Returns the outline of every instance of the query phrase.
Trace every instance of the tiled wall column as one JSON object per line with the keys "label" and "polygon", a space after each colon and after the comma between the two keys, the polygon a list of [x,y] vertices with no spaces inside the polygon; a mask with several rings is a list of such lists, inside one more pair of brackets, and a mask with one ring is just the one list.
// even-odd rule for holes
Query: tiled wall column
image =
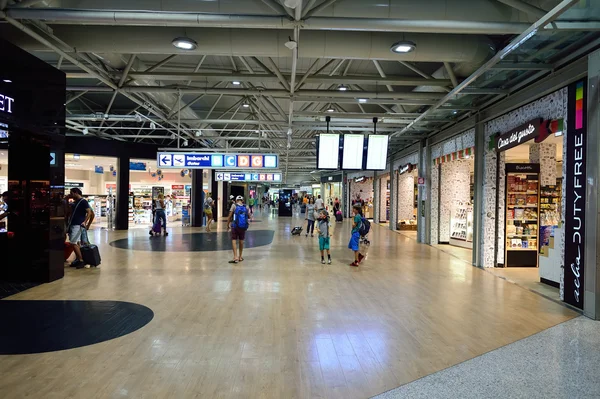
{"label": "tiled wall column", "polygon": [[441,164],[440,204],[439,225],[439,237],[440,242],[449,242],[450,236],[450,221],[452,213],[459,203],[465,203],[470,201],[470,164],[471,160],[454,160],[456,161]]}
{"label": "tiled wall column", "polygon": [[416,171],[412,171],[414,172],[398,175],[397,196],[397,221],[408,220],[412,220],[414,212],[414,203],[415,199],[414,190],[414,182]]}
{"label": "tiled wall column", "polygon": [[529,148],[529,159],[531,163],[540,163],[540,186],[547,186],[556,185],[557,174],[556,161],[556,157],[557,145],[553,143],[540,143],[538,144],[532,143]]}

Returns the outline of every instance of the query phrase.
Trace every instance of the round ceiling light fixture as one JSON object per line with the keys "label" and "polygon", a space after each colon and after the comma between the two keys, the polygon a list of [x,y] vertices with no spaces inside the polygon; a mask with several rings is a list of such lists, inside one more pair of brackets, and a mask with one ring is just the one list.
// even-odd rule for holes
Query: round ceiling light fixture
{"label": "round ceiling light fixture", "polygon": [[401,41],[396,43],[391,46],[390,50],[395,53],[400,54],[410,53],[416,49],[416,45],[414,42],[408,41]]}
{"label": "round ceiling light fixture", "polygon": [[184,37],[178,37],[172,40],[172,42],[173,46],[181,50],[185,50],[188,51],[193,50],[197,48],[197,42],[190,38]]}
{"label": "round ceiling light fixture", "polygon": [[12,83],[12,80],[8,79],[3,79],[3,82],[6,83]]}
{"label": "round ceiling light fixture", "polygon": [[242,106],[245,108],[249,108],[251,106],[249,104],[245,102]]}
{"label": "round ceiling light fixture", "polygon": [[367,101],[367,99],[361,98],[359,98],[358,101],[360,103],[366,103]]}
{"label": "round ceiling light fixture", "polygon": [[235,86],[240,85],[241,85],[241,82],[239,81],[234,81],[233,80],[232,85],[237,85]]}
{"label": "round ceiling light fixture", "polygon": [[347,91],[348,89],[348,87],[344,85],[340,85],[338,89],[340,91]]}
{"label": "round ceiling light fixture", "polygon": [[329,112],[335,112],[335,109],[331,108],[330,108],[326,111]]}

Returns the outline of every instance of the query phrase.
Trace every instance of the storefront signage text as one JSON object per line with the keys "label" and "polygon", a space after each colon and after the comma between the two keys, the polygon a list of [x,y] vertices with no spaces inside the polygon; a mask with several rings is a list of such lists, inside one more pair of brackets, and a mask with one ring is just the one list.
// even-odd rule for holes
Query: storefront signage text
{"label": "storefront signage text", "polygon": [[413,168],[413,165],[410,163],[409,163],[405,165],[400,167],[399,170],[399,174],[403,174],[409,172],[411,172]]}
{"label": "storefront signage text", "polygon": [[538,118],[528,122],[508,132],[497,137],[496,144],[496,151],[504,151],[517,146],[537,137],[540,132],[541,119]]}
{"label": "storefront signage text", "polygon": [[200,169],[219,169],[223,168],[240,169],[274,169],[278,167],[278,155],[274,154],[213,154],[191,153],[163,153],[157,153],[157,164],[159,168],[177,168]]}
{"label": "storefront signage text", "polygon": [[358,177],[354,179],[355,183],[360,183],[364,181],[365,181],[366,177],[362,176],[364,177]]}
{"label": "storefront signage text", "polygon": [[12,98],[0,93],[0,111],[8,113],[13,113],[12,109],[14,101],[14,98]]}
{"label": "storefront signage text", "polygon": [[566,150],[566,167],[565,190],[566,194],[565,233],[566,240],[565,253],[564,301],[583,310],[584,282],[584,244],[585,240],[586,168],[586,144],[587,146],[585,115],[575,119],[576,109],[575,103],[580,102],[579,107],[585,109],[584,81],[569,86],[569,111]]}

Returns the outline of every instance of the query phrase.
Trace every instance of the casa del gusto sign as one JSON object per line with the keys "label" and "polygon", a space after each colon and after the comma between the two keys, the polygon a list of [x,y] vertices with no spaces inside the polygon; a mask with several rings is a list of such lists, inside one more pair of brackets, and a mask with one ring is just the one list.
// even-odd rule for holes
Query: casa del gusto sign
{"label": "casa del gusto sign", "polygon": [[14,98],[5,95],[1,93],[0,94],[0,112],[3,112],[11,114],[13,113]]}
{"label": "casa del gusto sign", "polygon": [[539,118],[530,121],[508,132],[498,136],[496,140],[496,150],[500,152],[517,146],[537,137],[540,133],[540,128],[542,120],[543,119]]}

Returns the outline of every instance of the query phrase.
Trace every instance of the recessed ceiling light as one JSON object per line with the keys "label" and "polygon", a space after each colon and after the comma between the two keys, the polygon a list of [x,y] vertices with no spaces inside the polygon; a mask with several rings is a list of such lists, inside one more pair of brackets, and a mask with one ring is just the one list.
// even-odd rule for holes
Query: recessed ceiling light
{"label": "recessed ceiling light", "polygon": [[6,83],[12,83],[12,80],[8,79],[3,79],[3,82]]}
{"label": "recessed ceiling light", "polygon": [[344,85],[340,85],[338,89],[338,90],[343,91],[347,91],[348,89],[348,87]]}
{"label": "recessed ceiling light", "polygon": [[408,53],[414,51],[416,47],[416,43],[409,41],[402,41],[396,43],[392,45],[391,50],[392,52],[397,53]]}
{"label": "recessed ceiling light", "polygon": [[187,50],[187,51],[196,49],[197,47],[197,42],[192,39],[185,37],[178,37],[173,40],[172,43],[176,48],[183,50]]}
{"label": "recessed ceiling light", "polygon": [[455,115],[459,112],[457,110],[453,110],[453,114]]}
{"label": "recessed ceiling light", "polygon": [[239,81],[233,81],[232,84],[235,85],[239,85],[242,83]]}
{"label": "recessed ceiling light", "polygon": [[362,99],[358,99],[359,103],[366,103],[367,101],[367,99],[360,98]]}

